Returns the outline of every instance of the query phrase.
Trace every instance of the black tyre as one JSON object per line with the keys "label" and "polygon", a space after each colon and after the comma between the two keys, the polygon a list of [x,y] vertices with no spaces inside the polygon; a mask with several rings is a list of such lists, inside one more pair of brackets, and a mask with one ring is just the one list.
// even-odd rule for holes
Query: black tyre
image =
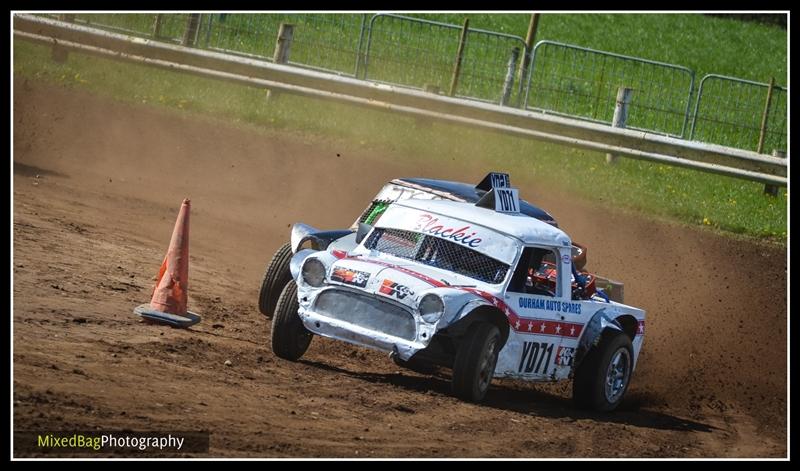
{"label": "black tyre", "polygon": [[454,394],[460,398],[472,402],[479,402],[484,399],[489,388],[493,375],[501,345],[501,338],[499,329],[493,324],[482,322],[475,322],[469,329],[459,345],[456,355],[453,368],[452,384]]}
{"label": "black tyre", "polygon": [[598,411],[612,411],[620,404],[630,383],[633,366],[633,349],[630,337],[623,332],[615,331],[607,331],[604,335],[597,347],[590,351],[587,356],[579,366],[574,376],[573,387],[573,400],[578,407]]}
{"label": "black tyre", "polygon": [[260,312],[269,318],[273,315],[278,299],[287,283],[292,279],[289,266],[291,259],[293,255],[290,244],[286,243],[277,250],[267,267],[262,280],[259,295],[259,308]]}
{"label": "black tyre", "polygon": [[398,356],[393,356],[393,360],[396,365],[403,368],[422,374],[427,375],[435,373],[439,368],[435,365],[419,361],[414,359],[413,358],[407,361],[401,360]]}
{"label": "black tyre", "polygon": [[308,348],[312,339],[313,334],[305,328],[298,314],[299,305],[297,298],[297,288],[294,281],[290,281],[284,288],[279,297],[272,321],[271,344],[275,355],[286,360],[295,361],[302,357]]}

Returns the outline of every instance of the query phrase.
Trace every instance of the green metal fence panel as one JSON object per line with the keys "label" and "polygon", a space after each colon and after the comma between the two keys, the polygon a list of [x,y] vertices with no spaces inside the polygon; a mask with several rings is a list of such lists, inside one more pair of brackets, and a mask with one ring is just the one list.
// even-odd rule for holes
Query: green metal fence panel
{"label": "green metal fence panel", "polygon": [[[430,86],[436,87],[443,93],[448,93],[452,80],[462,26],[391,14],[377,14],[370,19],[361,74],[361,78],[373,81],[395,84],[420,89]],[[499,103],[502,97],[509,61],[516,47],[518,58],[525,50],[525,42],[521,37],[477,29],[468,28],[457,88],[455,96]],[[511,101],[517,101],[520,93],[515,85]]]}
{"label": "green metal fence panel", "polygon": [[208,49],[272,60],[278,30],[281,23],[289,23],[295,25],[289,64],[354,76],[367,16],[363,14],[206,14],[204,20],[199,45]]}
{"label": "green metal fence panel", "polygon": [[[757,151],[763,114],[767,100],[768,84],[714,74],[703,76],[699,86],[698,97],[693,116],[690,139]],[[775,86],[772,93],[763,149],[763,153],[771,153],[773,149],[787,150],[787,101],[788,91],[785,87]]]}
{"label": "green metal fence panel", "polygon": [[694,84],[694,72],[686,67],[551,41],[544,40],[538,42],[533,48],[525,102],[526,108],[608,124],[612,121],[617,91],[621,87],[634,89],[628,111],[627,128],[651,131],[676,137],[684,137],[687,127]]}

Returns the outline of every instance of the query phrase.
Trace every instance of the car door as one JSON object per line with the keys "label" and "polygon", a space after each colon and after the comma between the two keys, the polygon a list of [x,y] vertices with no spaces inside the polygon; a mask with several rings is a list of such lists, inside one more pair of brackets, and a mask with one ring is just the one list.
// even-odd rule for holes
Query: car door
{"label": "car door", "polygon": [[570,290],[559,285],[559,259],[557,250],[541,247],[525,247],[505,294],[505,301],[509,309],[508,317],[510,328],[509,338],[499,360],[496,371],[499,375],[538,380],[557,379],[559,369],[559,350],[565,337],[577,336],[579,329],[570,322],[565,322],[562,313],[563,304],[567,302]]}

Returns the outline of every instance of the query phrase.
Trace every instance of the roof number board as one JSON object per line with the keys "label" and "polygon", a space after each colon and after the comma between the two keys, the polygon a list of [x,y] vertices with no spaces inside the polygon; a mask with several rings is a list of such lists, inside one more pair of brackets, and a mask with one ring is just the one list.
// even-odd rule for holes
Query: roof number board
{"label": "roof number board", "polygon": [[508,174],[504,173],[494,173],[494,172],[490,174],[492,188],[510,188],[510,178]]}
{"label": "roof number board", "polygon": [[519,198],[517,189],[507,188],[494,188],[495,196],[495,210],[499,212],[510,213],[519,213]]}

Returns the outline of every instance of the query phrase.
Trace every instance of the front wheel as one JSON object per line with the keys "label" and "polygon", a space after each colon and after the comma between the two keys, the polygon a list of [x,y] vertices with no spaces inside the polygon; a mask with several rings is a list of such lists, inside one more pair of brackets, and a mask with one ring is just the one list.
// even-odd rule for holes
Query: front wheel
{"label": "front wheel", "polygon": [[305,328],[298,314],[299,306],[297,295],[297,288],[294,281],[290,281],[284,288],[279,297],[272,321],[271,343],[274,355],[287,360],[296,361],[306,352],[314,335]]}
{"label": "front wheel", "polygon": [[453,368],[452,384],[455,395],[464,400],[472,402],[479,402],[484,399],[491,383],[499,354],[501,338],[499,329],[495,325],[484,322],[478,322],[471,326],[462,340],[457,350]]}
{"label": "front wheel", "polygon": [[261,283],[259,295],[259,308],[260,312],[269,318],[273,315],[280,295],[287,283],[292,280],[290,269],[290,262],[293,255],[290,243],[285,243],[276,251],[266,269],[263,277]]}
{"label": "front wheel", "polygon": [[626,334],[619,331],[609,331],[595,349],[591,351],[577,369],[573,383],[573,399],[578,407],[600,411],[612,411],[620,404],[629,385],[633,369],[633,352],[631,338]]}

